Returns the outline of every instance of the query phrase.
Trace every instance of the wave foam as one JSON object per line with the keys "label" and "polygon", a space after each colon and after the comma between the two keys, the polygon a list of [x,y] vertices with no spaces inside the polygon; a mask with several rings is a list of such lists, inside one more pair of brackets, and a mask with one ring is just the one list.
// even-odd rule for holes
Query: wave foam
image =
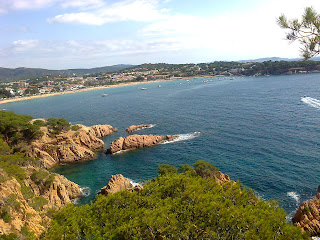
{"label": "wave foam", "polygon": [[138,185],[143,185],[140,183],[138,183],[133,180],[130,179],[130,182],[133,186],[134,187]]}
{"label": "wave foam", "polygon": [[178,137],[171,141],[165,141],[161,144],[166,144],[176,142],[190,140],[200,136],[201,133],[199,132],[192,132],[194,133],[182,134],[176,134],[172,136],[176,136]]}
{"label": "wave foam", "polygon": [[306,97],[302,97],[301,100],[303,102],[307,104],[312,107],[319,109],[320,109],[320,100],[314,98],[308,97],[304,96]]}
{"label": "wave foam", "polygon": [[80,187],[80,189],[82,196],[86,197],[90,195],[91,193],[91,189],[88,187]]}
{"label": "wave foam", "polygon": [[156,126],[156,124],[149,124],[150,126],[149,127],[145,127],[137,128],[136,131],[139,131],[140,130],[152,128]]}
{"label": "wave foam", "polygon": [[300,198],[299,194],[298,194],[295,192],[287,192],[287,196],[288,196],[295,200],[297,204],[297,206],[300,202]]}
{"label": "wave foam", "polygon": [[131,150],[132,149],[127,149],[125,150],[121,150],[117,152],[113,153],[113,155],[115,155],[122,154]]}

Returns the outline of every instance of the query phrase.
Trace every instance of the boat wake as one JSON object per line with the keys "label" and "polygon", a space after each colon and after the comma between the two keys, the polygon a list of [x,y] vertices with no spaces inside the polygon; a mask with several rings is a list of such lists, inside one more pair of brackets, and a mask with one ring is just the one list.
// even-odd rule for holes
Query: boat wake
{"label": "boat wake", "polygon": [[301,98],[301,101],[307,104],[312,107],[319,109],[320,109],[320,100],[313,98],[304,96],[304,97]]}
{"label": "boat wake", "polygon": [[201,133],[199,132],[195,132],[186,134],[181,134],[173,135],[178,137],[173,140],[169,141],[165,141],[161,144],[166,144],[176,142],[184,141],[193,139],[200,136]]}

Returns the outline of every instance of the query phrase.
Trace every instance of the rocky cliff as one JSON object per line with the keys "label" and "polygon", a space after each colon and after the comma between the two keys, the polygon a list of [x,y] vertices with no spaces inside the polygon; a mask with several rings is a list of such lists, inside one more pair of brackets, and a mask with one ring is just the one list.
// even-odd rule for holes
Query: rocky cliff
{"label": "rocky cliff", "polygon": [[305,231],[310,232],[311,236],[320,236],[320,185],[319,185],[317,193],[312,199],[308,201],[304,201],[299,207],[293,219],[294,226],[295,225],[300,227]]}
{"label": "rocky cliff", "polygon": [[9,177],[5,172],[0,169],[0,174],[1,178],[0,185],[0,211],[1,215],[0,222],[0,234],[16,233],[19,237],[19,232],[23,226],[37,235],[46,230],[51,219],[50,211],[59,209],[69,203],[73,199],[81,196],[80,186],[57,174],[50,174],[47,170],[31,167],[23,168],[27,174],[26,178],[22,180],[18,180],[15,178]]}
{"label": "rocky cliff", "polygon": [[27,154],[32,157],[38,158],[43,167],[50,168],[60,163],[74,162],[79,161],[92,159],[94,156],[94,151],[95,151],[104,147],[104,142],[100,138],[112,134],[118,130],[109,125],[96,125],[91,127],[87,127],[83,125],[79,125],[81,128],[75,131],[71,130],[59,134],[53,137],[45,126],[40,129],[45,133],[41,138],[36,140],[31,143],[31,146]]}
{"label": "rocky cliff", "polygon": [[142,124],[140,125],[132,125],[125,130],[129,133],[130,133],[146,128],[150,128],[151,126],[151,124]]}
{"label": "rocky cliff", "polygon": [[132,150],[145,147],[148,147],[162,143],[166,141],[170,141],[174,140],[177,136],[168,135],[164,136],[154,135],[139,135],[136,134],[125,137],[125,138],[121,137],[112,142],[110,146],[106,151],[106,153],[114,154],[120,151],[127,150]]}
{"label": "rocky cliff", "polygon": [[107,195],[115,193],[121,191],[125,190],[134,191],[138,191],[144,188],[139,184],[135,186],[130,182],[130,179],[126,178],[122,175],[120,174],[116,174],[118,175],[112,175],[107,186],[103,187],[99,192],[99,194]]}

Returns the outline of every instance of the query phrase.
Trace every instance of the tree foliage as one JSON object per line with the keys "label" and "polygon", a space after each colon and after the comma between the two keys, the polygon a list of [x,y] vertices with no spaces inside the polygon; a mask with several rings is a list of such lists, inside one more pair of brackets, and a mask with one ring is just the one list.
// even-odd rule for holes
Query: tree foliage
{"label": "tree foliage", "polygon": [[49,118],[47,121],[47,127],[52,130],[53,135],[54,134],[58,134],[62,132],[63,131],[68,131],[70,128],[70,124],[66,119],[62,118]]}
{"label": "tree foliage", "polygon": [[43,134],[41,130],[40,131],[40,126],[31,124],[30,121],[33,117],[29,115],[27,115],[15,114],[14,112],[10,112],[0,111],[0,132],[4,137],[5,141],[8,143],[17,144],[21,142],[22,141],[28,141],[43,135],[41,134]]}
{"label": "tree foliage", "polygon": [[162,174],[146,183],[143,190],[136,192],[122,191],[109,196],[100,195],[89,205],[78,206],[70,205],[56,213],[48,231],[43,234],[42,239],[166,239],[308,239],[306,234],[297,227],[285,223],[286,212],[279,207],[275,201],[264,201],[256,197],[253,191],[247,191],[241,184],[230,181],[220,185],[213,178],[207,177],[207,173],[216,171],[215,167],[202,161],[195,164],[195,168],[205,173],[205,178],[195,174],[195,169],[184,168],[185,172],[180,174],[174,173],[167,165],[160,169],[170,169],[169,174]]}
{"label": "tree foliage", "polygon": [[308,59],[320,53],[320,15],[311,7],[307,7],[304,12],[300,21],[297,19],[288,20],[286,16],[283,13],[278,19],[278,24],[283,28],[289,30],[286,36],[287,40],[294,41],[298,40],[302,45],[301,52],[304,59]]}

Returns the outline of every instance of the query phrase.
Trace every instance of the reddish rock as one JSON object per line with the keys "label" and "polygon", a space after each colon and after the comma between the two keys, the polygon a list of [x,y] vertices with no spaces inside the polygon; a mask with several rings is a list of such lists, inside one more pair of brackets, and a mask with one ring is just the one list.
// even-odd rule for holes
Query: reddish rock
{"label": "reddish rock", "polygon": [[143,124],[139,125],[132,125],[125,130],[129,133],[135,132],[133,131],[141,130],[145,128],[150,128],[151,126],[151,124]]}
{"label": "reddish rock", "polygon": [[116,175],[112,175],[108,184],[108,185],[102,188],[101,189],[98,194],[105,194],[103,195],[113,194],[120,191],[128,190],[133,192],[134,191],[138,191],[144,188],[140,185],[133,186],[130,181],[131,180],[122,176],[124,175],[118,174]]}
{"label": "reddish rock", "polygon": [[112,142],[106,152],[107,153],[113,154],[123,150],[132,150],[145,147],[148,147],[162,143],[166,141],[170,141],[175,140],[176,136],[169,135],[165,136],[151,135],[141,135],[133,134],[135,135],[131,135],[124,138],[121,137]]}
{"label": "reddish rock", "polygon": [[39,158],[39,160],[43,167],[50,168],[60,163],[64,163],[80,161],[87,160],[94,158],[94,151],[95,151],[104,147],[104,142],[100,138],[111,134],[119,130],[109,125],[95,125],[91,127],[87,127],[83,125],[78,125],[82,127],[76,131],[70,130],[66,132],[63,132],[56,136],[51,136],[46,127],[42,127],[44,134],[41,138],[31,143],[30,149],[27,153],[27,155],[35,158]]}
{"label": "reddish rock", "polygon": [[311,235],[312,236],[320,236],[320,185],[319,185],[317,194],[311,200],[302,202],[302,203],[299,207],[293,219],[294,226],[295,225],[301,227],[304,231],[308,231]]}

